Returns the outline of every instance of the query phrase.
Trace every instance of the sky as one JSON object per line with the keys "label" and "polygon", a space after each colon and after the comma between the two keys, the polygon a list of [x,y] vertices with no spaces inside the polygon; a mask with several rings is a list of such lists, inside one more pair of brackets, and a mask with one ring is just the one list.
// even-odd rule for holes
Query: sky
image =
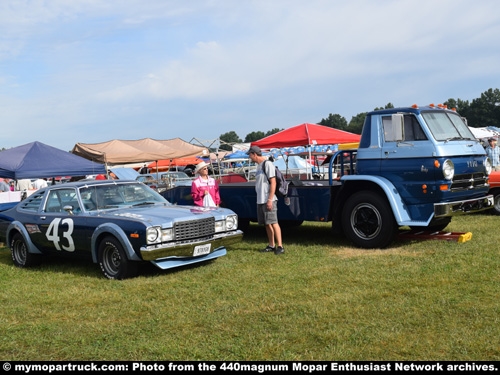
{"label": "sky", "polygon": [[472,101],[490,88],[500,88],[500,1],[494,0],[146,0],[0,0],[0,149],[15,147],[35,141],[69,151],[78,143],[99,143],[115,139],[132,140],[145,138],[162,139],[180,138],[193,144],[216,145],[220,135],[233,131],[243,140],[251,132],[284,129],[303,123],[317,123],[331,114],[340,114],[349,122],[353,116],[391,103],[395,106],[438,104],[451,98]]}

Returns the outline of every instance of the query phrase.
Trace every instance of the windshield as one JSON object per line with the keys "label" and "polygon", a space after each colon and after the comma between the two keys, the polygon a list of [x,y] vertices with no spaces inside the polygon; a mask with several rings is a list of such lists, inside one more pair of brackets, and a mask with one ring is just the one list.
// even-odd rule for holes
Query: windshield
{"label": "windshield", "polygon": [[440,112],[423,112],[422,115],[430,130],[434,137],[438,141],[442,141],[466,139],[472,140],[476,138],[469,129],[467,125],[459,115],[454,113],[438,111]]}
{"label": "windshield", "polygon": [[88,186],[80,188],[80,195],[85,208],[90,211],[100,209],[121,207],[149,203],[168,203],[168,201],[149,187],[140,183],[124,183],[122,184],[114,183],[110,184]]}

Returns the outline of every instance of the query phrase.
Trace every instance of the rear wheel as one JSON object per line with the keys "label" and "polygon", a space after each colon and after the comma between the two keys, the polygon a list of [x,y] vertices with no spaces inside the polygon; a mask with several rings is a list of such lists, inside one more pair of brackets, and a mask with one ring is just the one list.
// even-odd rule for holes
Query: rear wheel
{"label": "rear wheel", "polygon": [[29,253],[28,248],[25,241],[23,236],[19,233],[16,233],[13,237],[10,246],[12,259],[15,265],[22,268],[34,266],[40,264],[41,260],[41,255]]}
{"label": "rear wheel", "polygon": [[345,234],[356,246],[364,248],[385,248],[393,241],[397,233],[398,226],[395,220],[391,209],[386,199],[379,194],[367,191],[361,191],[348,198],[342,213],[342,226]]}
{"label": "rear wheel", "polygon": [[138,267],[137,262],[131,261],[127,258],[126,254],[121,244],[116,238],[110,236],[103,239],[99,245],[98,254],[98,258],[99,264],[103,273],[106,278],[111,279],[120,280],[133,277],[137,274],[137,269]]}

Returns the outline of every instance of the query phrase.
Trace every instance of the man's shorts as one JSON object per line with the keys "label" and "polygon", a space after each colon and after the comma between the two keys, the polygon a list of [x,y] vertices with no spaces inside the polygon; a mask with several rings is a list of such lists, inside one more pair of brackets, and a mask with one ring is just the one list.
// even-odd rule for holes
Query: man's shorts
{"label": "man's shorts", "polygon": [[268,225],[278,223],[277,208],[277,201],[273,201],[272,208],[270,211],[267,208],[267,204],[257,204],[257,212],[258,224],[263,225]]}

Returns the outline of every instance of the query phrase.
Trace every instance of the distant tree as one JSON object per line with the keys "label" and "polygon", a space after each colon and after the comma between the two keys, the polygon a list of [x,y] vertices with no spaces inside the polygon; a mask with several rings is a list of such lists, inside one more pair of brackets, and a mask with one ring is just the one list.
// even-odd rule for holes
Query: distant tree
{"label": "distant tree", "polygon": [[467,118],[469,126],[478,127],[486,127],[491,126],[500,127],[500,89],[494,89],[496,90],[490,89],[483,93],[482,93],[480,98],[473,99],[470,105],[470,107],[466,114],[461,113],[461,115]]}
{"label": "distant tree", "polygon": [[265,136],[264,132],[260,131],[255,131],[246,135],[244,142],[249,143],[259,140],[265,137]]}
{"label": "distant tree", "polygon": [[231,131],[220,135],[219,138],[221,142],[220,149],[228,151],[232,151],[232,145],[236,143],[242,143],[242,141],[236,133],[235,131]]}
{"label": "distant tree", "polygon": [[344,130],[357,134],[361,134],[365,119],[368,112],[358,113],[357,115],[352,117],[347,128]]}
{"label": "distant tree", "polygon": [[345,118],[338,114],[332,114],[330,113],[328,117],[326,119],[322,119],[318,124],[329,127],[341,130],[346,130],[347,126],[348,126],[347,121]]}
{"label": "distant tree", "polygon": [[389,103],[384,106],[386,107],[378,107],[374,108],[374,110],[378,110],[389,109],[395,108],[393,104],[389,102]]}
{"label": "distant tree", "polygon": [[271,130],[266,132],[265,135],[266,137],[273,134],[280,132],[280,131],[284,129],[274,128],[272,129]]}

